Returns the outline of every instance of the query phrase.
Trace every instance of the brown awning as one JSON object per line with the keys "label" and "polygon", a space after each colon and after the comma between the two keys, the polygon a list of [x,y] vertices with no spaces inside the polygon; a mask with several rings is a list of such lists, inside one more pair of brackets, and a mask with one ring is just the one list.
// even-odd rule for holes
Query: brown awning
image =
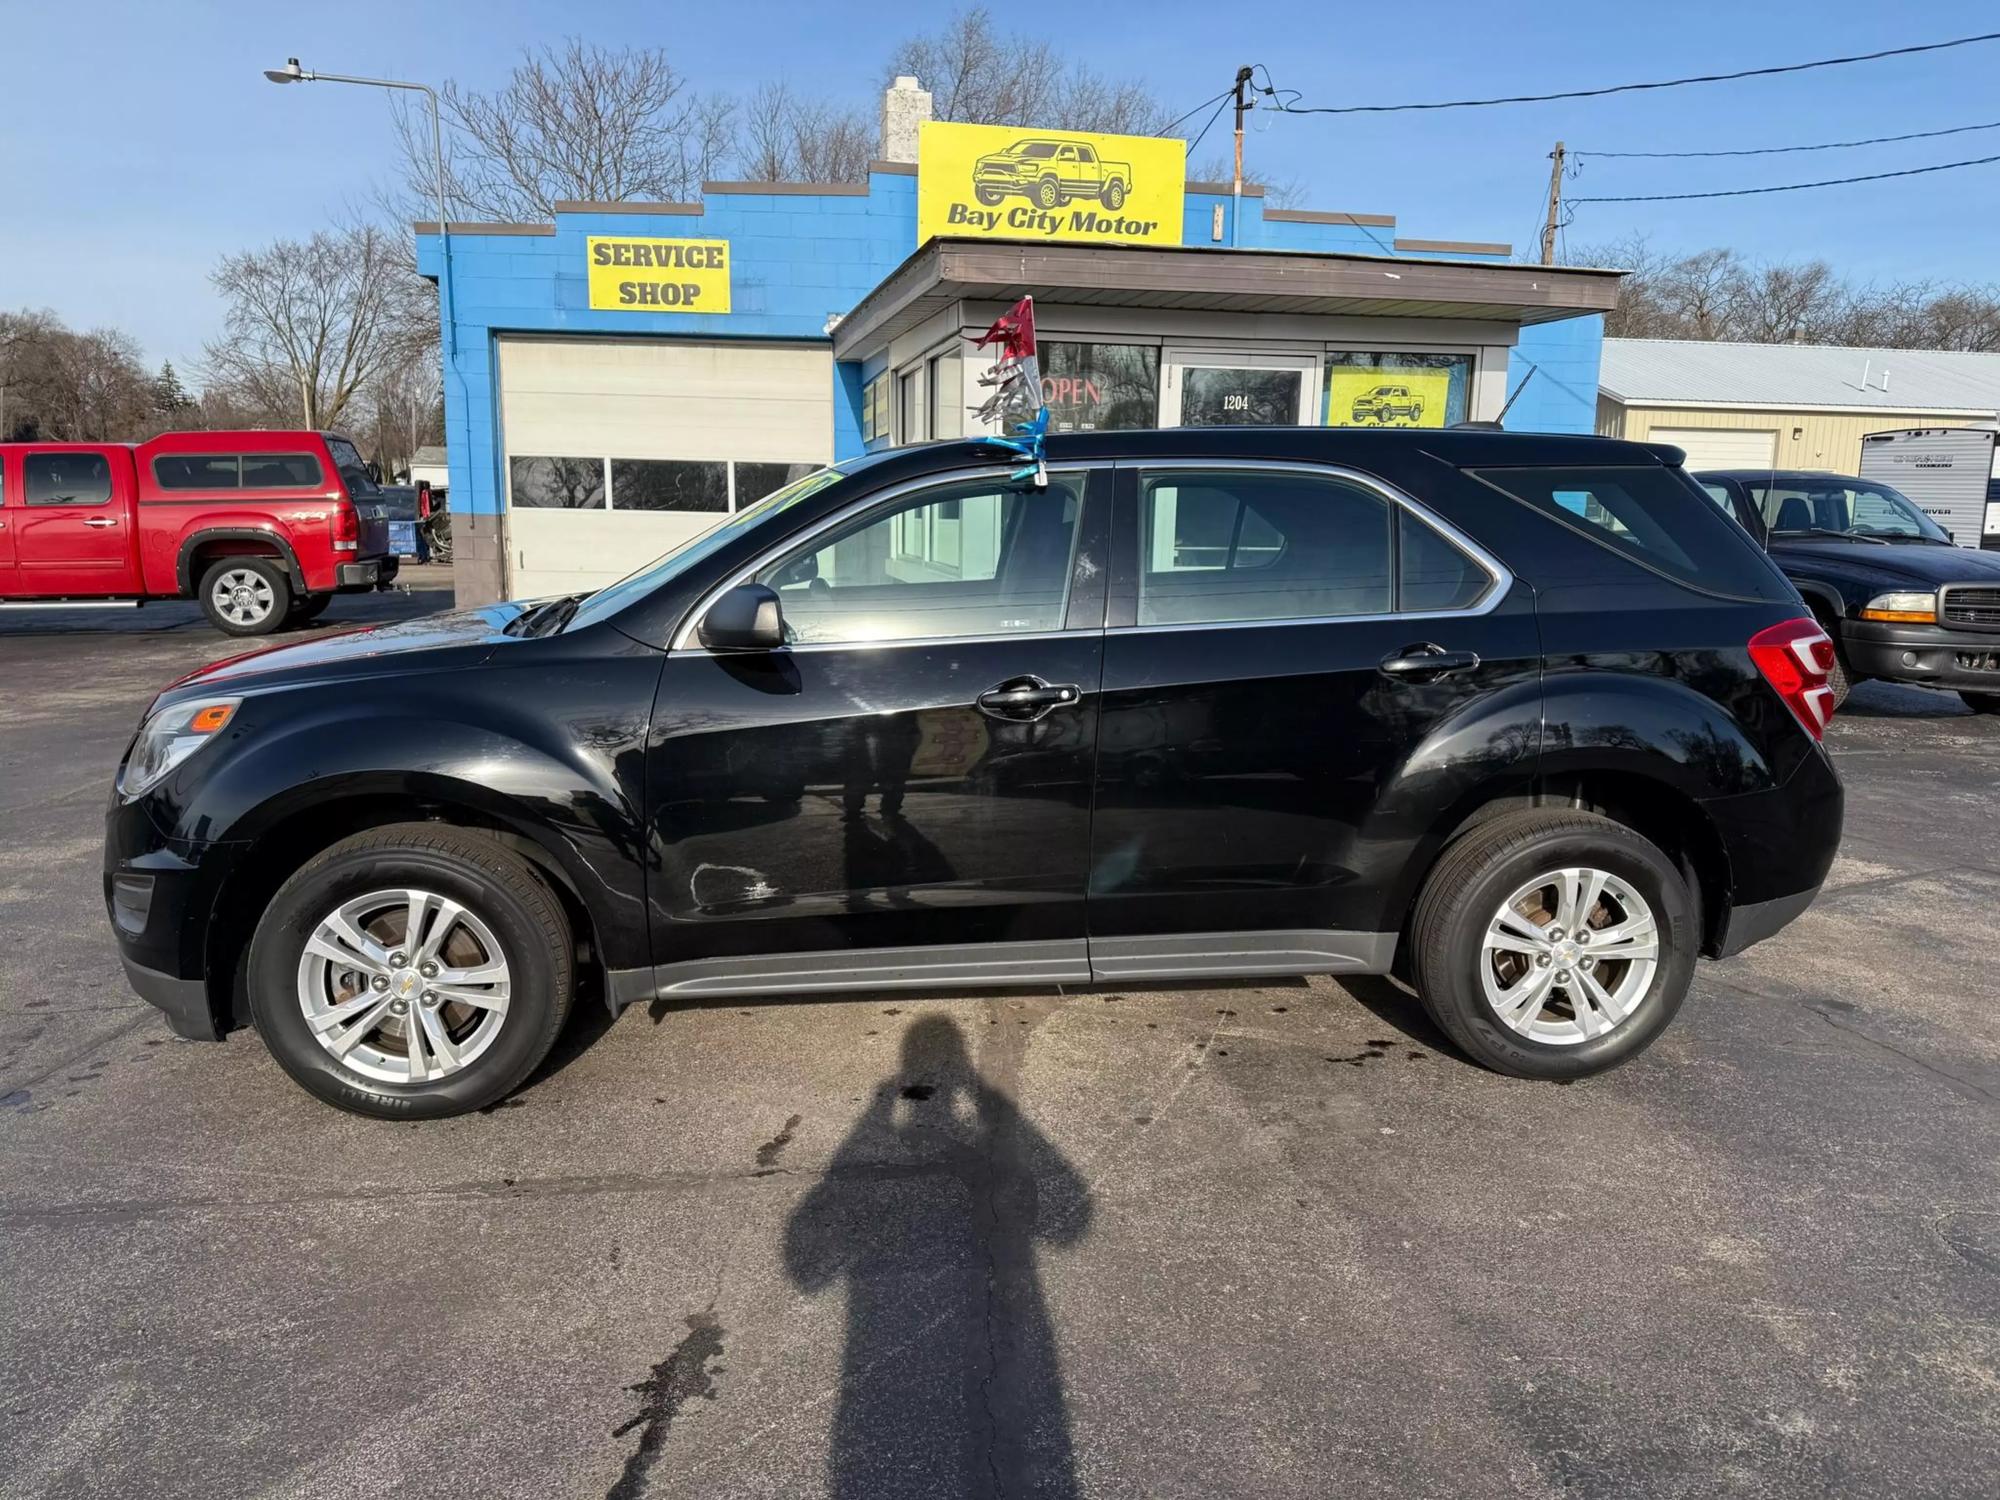
{"label": "brown awning", "polygon": [[923,245],[842,319],[834,332],[835,358],[858,358],[960,299],[1011,301],[1025,295],[1066,305],[1270,313],[1473,319],[1530,325],[1615,309],[1622,271],[1380,256],[1196,247],[1113,246],[1002,240],[935,239]]}

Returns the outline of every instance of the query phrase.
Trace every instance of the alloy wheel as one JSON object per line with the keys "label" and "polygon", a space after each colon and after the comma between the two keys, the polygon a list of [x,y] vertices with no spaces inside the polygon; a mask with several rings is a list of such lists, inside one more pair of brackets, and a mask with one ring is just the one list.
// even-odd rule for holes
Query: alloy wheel
{"label": "alloy wheel", "polygon": [[276,595],[268,579],[253,569],[233,568],[223,573],[212,587],[211,598],[217,614],[234,625],[249,626],[260,624],[270,616],[276,605]]}
{"label": "alloy wheel", "polygon": [[1488,921],[1480,950],[1480,976],[1486,1000],[1502,1023],[1519,1036],[1543,1044],[1574,1046],[1608,1035],[1631,1016],[1649,990],[1660,960],[1660,932],[1652,909],[1628,882],[1605,871],[1584,866],[1550,870],[1520,886]]}
{"label": "alloy wheel", "polygon": [[297,972],[297,998],[314,1038],[344,1068],[380,1083],[405,1084],[431,1083],[467,1068],[495,1042],[505,1021],[511,992],[511,970],[498,939],[485,921],[459,902],[430,890],[382,889],[344,902],[320,919],[302,951]]}

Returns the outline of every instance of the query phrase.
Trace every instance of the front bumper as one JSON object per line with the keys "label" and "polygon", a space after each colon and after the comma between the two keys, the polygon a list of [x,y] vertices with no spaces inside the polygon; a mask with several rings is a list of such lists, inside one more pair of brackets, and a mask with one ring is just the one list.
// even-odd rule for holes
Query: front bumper
{"label": "front bumper", "polygon": [[1953,629],[1945,626],[1852,620],[1841,623],[1842,644],[1853,675],[1943,688],[2000,694],[2000,632]]}
{"label": "front bumper", "polygon": [[108,813],[103,882],[106,909],[128,980],[141,998],[164,1011],[177,1035],[206,1040],[216,1040],[233,1024],[226,993],[219,997],[208,981],[208,939],[221,885],[242,846],[218,843],[198,843],[163,836],[141,802],[115,802]]}

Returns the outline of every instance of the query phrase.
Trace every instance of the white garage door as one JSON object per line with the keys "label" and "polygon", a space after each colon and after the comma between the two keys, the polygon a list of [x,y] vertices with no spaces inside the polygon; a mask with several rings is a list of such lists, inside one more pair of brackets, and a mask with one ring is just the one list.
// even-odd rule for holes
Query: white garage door
{"label": "white garage door", "polygon": [[531,597],[600,587],[712,525],[719,515],[752,501],[832,458],[833,372],[829,346],[645,338],[569,340],[504,338],[498,346],[503,481],[508,494],[507,585],[510,597]]}
{"label": "white garage door", "polygon": [[1742,468],[1771,468],[1775,462],[1777,435],[1776,430],[1751,430],[1684,428],[1654,428],[1649,435],[1649,441],[1671,444],[1686,451],[1685,467],[1690,471]]}

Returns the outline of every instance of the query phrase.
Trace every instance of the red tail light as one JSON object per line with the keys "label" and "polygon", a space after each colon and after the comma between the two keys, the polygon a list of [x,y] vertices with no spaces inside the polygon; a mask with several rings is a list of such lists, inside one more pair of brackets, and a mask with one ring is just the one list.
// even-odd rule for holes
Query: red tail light
{"label": "red tail light", "polygon": [[338,502],[331,514],[329,523],[332,548],[336,551],[356,551],[360,535],[360,526],[358,514],[351,502],[343,500]]}
{"label": "red tail light", "polygon": [[1813,737],[1819,739],[1835,708],[1834,694],[1828,680],[1835,664],[1835,645],[1814,619],[1798,618],[1768,627],[1751,638],[1747,648],[1757,668]]}
{"label": "red tail light", "polygon": [[426,482],[417,486],[417,497],[416,520],[421,521],[428,520],[432,512],[432,501],[430,488]]}

